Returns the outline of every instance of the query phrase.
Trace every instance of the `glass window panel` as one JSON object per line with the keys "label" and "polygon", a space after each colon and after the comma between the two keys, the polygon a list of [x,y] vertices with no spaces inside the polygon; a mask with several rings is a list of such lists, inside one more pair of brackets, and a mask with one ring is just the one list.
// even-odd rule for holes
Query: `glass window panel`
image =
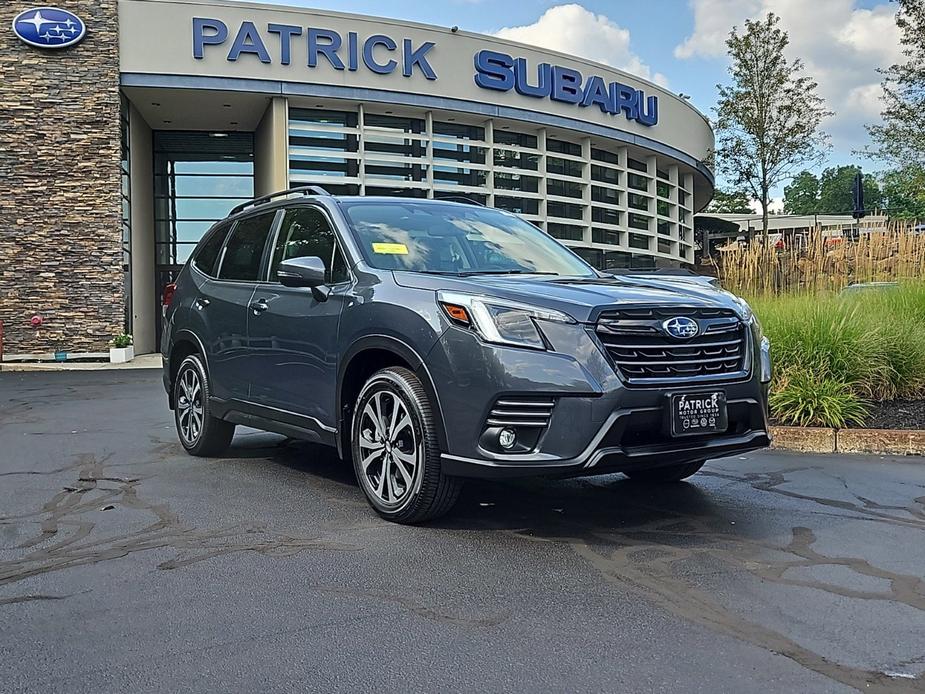
{"label": "glass window panel", "polygon": [[296,123],[314,124],[347,127],[356,127],[358,122],[358,114],[355,112],[344,112],[323,110],[309,109],[291,108],[289,114],[290,124]]}
{"label": "glass window panel", "polygon": [[633,228],[644,230],[648,230],[649,226],[649,217],[633,213],[629,213],[628,218],[628,225]]}
{"label": "glass window panel", "polygon": [[628,206],[634,209],[648,211],[650,198],[634,193],[628,193]]}
{"label": "glass window panel", "polygon": [[592,180],[609,183],[615,185],[619,185],[619,171],[596,165],[591,165],[591,176]]}
{"label": "glass window panel", "polygon": [[562,175],[579,178],[583,177],[583,164],[577,161],[560,159],[556,157],[547,157],[547,172]]}
{"label": "glass window panel", "polygon": [[450,160],[471,163],[484,164],[486,159],[486,149],[481,147],[474,147],[463,144],[445,143],[436,141],[432,144],[433,150],[433,157],[437,160]]}
{"label": "glass window panel", "polygon": [[435,165],[433,168],[433,181],[440,183],[452,183],[460,185],[473,186],[486,186],[487,180],[488,172],[484,170],[450,167]]}
{"label": "glass window panel", "polygon": [[539,214],[539,200],[530,198],[520,198],[496,196],[494,206],[514,213],[521,214],[535,215]]}
{"label": "glass window panel", "polygon": [[535,171],[539,169],[539,155],[511,150],[495,149],[493,154],[495,166],[528,170]]}
{"label": "glass window panel", "polygon": [[592,186],[591,193],[592,201],[617,205],[620,200],[620,191],[615,189],[598,186]]}
{"label": "glass window panel", "polygon": [[582,205],[553,201],[547,202],[547,216],[551,217],[555,217],[582,220],[583,210]]}
{"label": "glass window panel", "polygon": [[582,184],[575,182],[550,179],[547,182],[547,194],[565,197],[582,198]]}
{"label": "glass window panel", "polygon": [[657,168],[656,173],[657,177],[665,180],[669,180],[669,173],[663,169]]}
{"label": "glass window panel", "polygon": [[663,235],[670,236],[672,231],[672,223],[665,221],[658,221],[657,226],[657,230],[659,234]]}
{"label": "glass window panel", "polygon": [[672,242],[664,239],[658,239],[658,252],[668,254],[672,253]]}
{"label": "glass window panel", "polygon": [[661,200],[658,200],[656,204],[656,210],[658,215],[665,216],[670,216],[671,210],[671,206],[669,202]]}
{"label": "glass window panel", "polygon": [[558,239],[579,241],[583,241],[583,227],[551,222],[547,224],[547,232],[552,236]]}
{"label": "glass window panel", "polygon": [[621,232],[613,230],[602,229],[596,228],[592,228],[592,241],[596,243],[600,243],[612,245],[619,245],[620,243]]}
{"label": "glass window panel", "polygon": [[628,268],[631,266],[632,258],[631,254],[623,251],[606,251],[604,255],[604,261],[605,269],[619,269]]}
{"label": "glass window panel", "polygon": [[574,156],[581,156],[581,145],[556,139],[549,138],[547,141],[547,151]]}
{"label": "glass window panel", "polygon": [[595,222],[618,225],[620,224],[620,213],[619,211],[607,208],[592,207],[592,221]]}
{"label": "glass window panel", "polygon": [[249,199],[253,197],[253,179],[249,177],[211,176],[189,176],[177,175],[173,176],[157,175],[155,182],[156,195],[173,195],[183,197],[232,197]]}
{"label": "glass window panel", "polygon": [[296,147],[354,152],[358,151],[358,135],[334,132],[289,130],[289,148]]}
{"label": "glass window panel", "polygon": [[366,113],[364,116],[364,127],[373,128],[388,129],[411,133],[424,133],[425,122],[421,119]]}
{"label": "glass window panel", "polygon": [[335,233],[322,212],[314,208],[306,207],[287,209],[276,242],[270,268],[270,281],[278,281],[277,271],[279,263],[285,260],[303,257],[320,257],[325,265],[327,282],[333,284],[345,281],[349,277],[346,264],[338,246]]}
{"label": "glass window panel", "polygon": [[297,175],[309,173],[315,176],[354,177],[359,176],[359,161],[352,159],[322,157],[300,156],[290,155],[290,172]]}
{"label": "glass window panel", "polygon": [[615,164],[619,164],[619,158],[617,153],[595,148],[591,148],[591,158],[594,160]]}
{"label": "glass window panel", "polygon": [[587,248],[573,248],[572,250],[592,266],[598,269],[603,269],[603,251],[599,249]]}
{"label": "glass window panel", "polygon": [[[249,198],[222,199],[202,198],[178,198],[172,199],[159,197],[155,199],[155,219],[193,220],[208,220],[213,221],[224,218],[234,206],[247,201]],[[168,209],[170,205],[174,209]]]}
{"label": "glass window panel", "polygon": [[182,265],[187,261],[196,247],[196,243],[164,243],[158,242],[156,245],[156,263],[159,265]]}
{"label": "glass window panel", "polygon": [[629,246],[633,248],[649,250],[649,237],[633,233],[629,233]]}
{"label": "glass window panel", "polygon": [[[218,227],[204,242],[196,254],[194,261],[194,265],[203,273],[210,276],[214,276],[215,265],[220,251],[231,224],[225,224]],[[164,264],[172,264],[182,262],[186,262],[178,260],[176,253],[172,252],[170,259]],[[193,246],[193,244],[181,244],[184,249]],[[172,244],[171,247],[176,247],[178,244]],[[162,246],[167,246],[167,244],[159,244]]]}
{"label": "glass window panel", "polygon": [[[232,175],[253,176],[253,161],[225,160],[218,159],[222,155],[216,155],[216,160],[194,161],[172,160],[171,172],[177,174],[204,174],[216,176],[225,175]],[[201,155],[204,157],[209,155]]]}
{"label": "glass window panel", "polygon": [[538,141],[536,135],[508,131],[496,127],[494,131],[494,142],[497,144],[505,144],[519,146],[532,149],[536,149],[538,145]]}
{"label": "glass window panel", "polygon": [[627,163],[627,167],[634,170],[644,172],[648,172],[647,164],[636,159],[632,158],[628,158]]}
{"label": "glass window panel", "polygon": [[233,230],[222,257],[219,270],[219,278],[229,280],[257,281],[263,254],[269,232],[276,213],[272,211],[238,221]]}
{"label": "glass window panel", "polygon": [[539,179],[535,177],[512,173],[500,172],[496,171],[494,174],[494,186],[496,189],[526,192],[537,193],[539,189]]}
{"label": "glass window panel", "polygon": [[412,181],[424,181],[426,177],[427,166],[423,164],[419,164],[400,162],[367,161],[365,165],[365,171],[367,176],[383,179],[388,179]]}
{"label": "glass window panel", "polygon": [[656,191],[658,196],[665,198],[670,198],[671,189],[670,185],[662,181],[656,181]]}
{"label": "glass window panel", "polygon": [[649,180],[647,177],[642,176],[630,172],[627,176],[627,183],[628,187],[638,190],[647,191]]}
{"label": "glass window panel", "polygon": [[436,135],[453,137],[468,140],[485,140],[485,128],[478,126],[464,125],[464,124],[433,121],[433,133]]}

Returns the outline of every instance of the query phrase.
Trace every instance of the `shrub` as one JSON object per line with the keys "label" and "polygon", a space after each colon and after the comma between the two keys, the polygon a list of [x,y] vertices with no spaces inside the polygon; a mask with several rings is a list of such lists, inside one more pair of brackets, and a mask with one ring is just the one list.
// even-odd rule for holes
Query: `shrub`
{"label": "shrub", "polygon": [[836,379],[824,377],[808,372],[795,372],[786,377],[770,396],[770,406],[779,420],[785,423],[803,426],[825,426],[843,428],[851,424],[861,425],[868,411],[863,401],[852,392],[849,385]]}

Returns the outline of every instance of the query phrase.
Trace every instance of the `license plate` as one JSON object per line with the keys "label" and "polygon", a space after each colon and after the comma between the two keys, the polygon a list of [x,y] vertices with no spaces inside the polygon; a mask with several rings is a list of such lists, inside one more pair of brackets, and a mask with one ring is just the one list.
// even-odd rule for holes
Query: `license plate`
{"label": "license plate", "polygon": [[670,401],[670,430],[672,436],[677,437],[723,432],[728,428],[728,419],[725,392],[707,392],[672,394]]}

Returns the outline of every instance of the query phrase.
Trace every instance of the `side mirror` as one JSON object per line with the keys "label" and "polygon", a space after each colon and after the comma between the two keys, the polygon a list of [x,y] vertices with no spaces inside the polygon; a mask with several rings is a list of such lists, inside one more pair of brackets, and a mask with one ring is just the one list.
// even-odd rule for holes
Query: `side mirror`
{"label": "side mirror", "polygon": [[277,267],[277,276],[281,284],[288,287],[311,287],[314,298],[319,301],[325,301],[328,297],[329,292],[325,286],[326,278],[326,270],[323,260],[318,257],[313,256],[294,258],[282,261]]}

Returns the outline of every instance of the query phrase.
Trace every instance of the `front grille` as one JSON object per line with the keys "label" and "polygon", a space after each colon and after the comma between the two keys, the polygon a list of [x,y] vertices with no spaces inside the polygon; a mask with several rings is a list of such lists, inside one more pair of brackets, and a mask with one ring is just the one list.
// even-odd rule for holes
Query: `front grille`
{"label": "front grille", "polygon": [[547,426],[555,403],[554,399],[550,398],[522,397],[510,396],[497,400],[491,410],[486,423],[488,427],[518,427],[543,428]]}
{"label": "front grille", "polygon": [[[703,382],[733,380],[747,374],[747,328],[732,310],[715,308],[642,307],[605,311],[597,321],[596,333],[620,373],[628,384],[643,385],[680,382],[684,381]],[[696,321],[699,327],[699,334],[689,339],[678,339],[668,335],[661,325],[668,319],[680,316],[688,317]]]}

